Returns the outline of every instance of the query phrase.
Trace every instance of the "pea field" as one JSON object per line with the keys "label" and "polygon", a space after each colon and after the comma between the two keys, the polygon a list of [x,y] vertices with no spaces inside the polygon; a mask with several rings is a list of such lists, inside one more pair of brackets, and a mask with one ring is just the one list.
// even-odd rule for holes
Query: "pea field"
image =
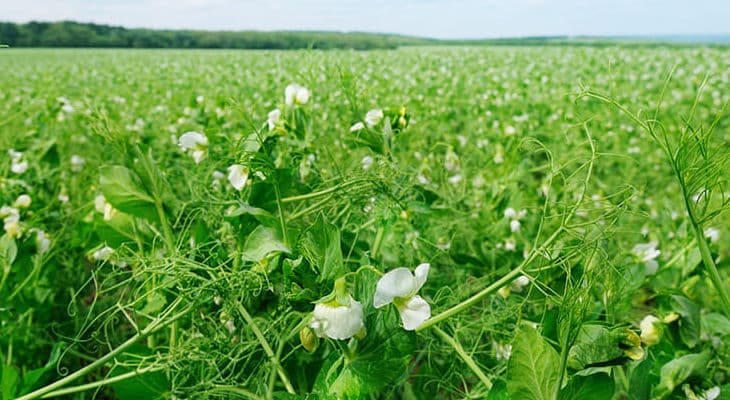
{"label": "pea field", "polygon": [[0,322],[0,399],[466,399],[557,400],[730,399],[730,116],[730,48],[694,46],[576,46],[406,47],[396,50],[328,51],[0,49]]}

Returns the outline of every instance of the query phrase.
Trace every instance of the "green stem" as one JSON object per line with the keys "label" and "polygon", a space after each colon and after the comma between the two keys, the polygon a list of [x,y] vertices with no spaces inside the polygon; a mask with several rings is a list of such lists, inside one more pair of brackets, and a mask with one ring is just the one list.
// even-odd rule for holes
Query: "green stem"
{"label": "green stem", "polygon": [[704,233],[699,225],[694,224],[695,236],[698,243],[701,256],[710,278],[718,293],[723,304],[723,311],[726,316],[730,316],[730,299],[723,286],[722,280],[712,256],[708,245],[704,237]]}
{"label": "green stem", "polygon": [[281,203],[287,203],[310,199],[321,196],[330,194],[342,188],[358,183],[363,182],[367,180],[361,179],[351,181],[339,184],[332,187],[315,192],[308,193],[306,194],[288,197],[281,199]]}
{"label": "green stem", "polygon": [[381,246],[384,235],[385,228],[381,225],[377,230],[376,234],[372,248],[372,252],[371,256],[372,258],[376,258],[379,251],[380,246]]}
{"label": "green stem", "polygon": [[166,316],[180,304],[183,298],[179,298],[171,304],[167,311],[154,320],[144,329],[102,357],[90,364],[59,380],[18,398],[15,400],[28,400],[38,398],[48,393],[60,388],[102,366],[119,354],[136,343],[144,337],[152,333],[158,329],[176,320],[188,312],[189,309],[165,321]]}
{"label": "green stem", "polygon": [[281,198],[278,179],[274,183],[274,189],[276,198],[279,220],[281,227],[282,233],[282,237],[285,245],[288,247],[290,246],[287,229],[286,222],[284,219],[282,204],[283,202]]}
{"label": "green stem", "polygon": [[292,394],[296,394],[294,389],[283,368],[280,364],[278,359],[263,334],[259,329],[252,317],[241,303],[237,303],[238,311],[239,311],[250,328],[258,340],[263,349],[277,370],[279,376],[287,391]]}
{"label": "green stem", "polygon": [[453,347],[456,352],[466,364],[475,374],[488,390],[491,390],[493,385],[490,380],[479,367],[470,355],[466,353],[466,352],[458,341],[438,327],[434,327],[434,331],[447,343]]}
{"label": "green stem", "polygon": [[422,331],[460,312],[470,307],[480,301],[485,297],[495,292],[512,281],[523,272],[523,270],[528,264],[534,260],[538,253],[557,238],[562,229],[558,229],[544,242],[539,251],[534,249],[528,257],[521,264],[493,283],[484,289],[458,304],[450,308],[427,320],[415,330],[418,332]]}
{"label": "green stem", "polygon": [[155,199],[155,205],[160,222],[162,226],[165,241],[169,254],[173,254],[175,247],[174,243],[175,243],[173,234],[165,213],[163,205],[161,199]]}
{"label": "green stem", "polygon": [[49,392],[41,396],[41,398],[47,398],[65,395],[84,391],[131,378],[149,372],[153,372],[161,370],[163,369],[159,367],[154,368],[152,367],[139,369],[91,383],[70,387]]}

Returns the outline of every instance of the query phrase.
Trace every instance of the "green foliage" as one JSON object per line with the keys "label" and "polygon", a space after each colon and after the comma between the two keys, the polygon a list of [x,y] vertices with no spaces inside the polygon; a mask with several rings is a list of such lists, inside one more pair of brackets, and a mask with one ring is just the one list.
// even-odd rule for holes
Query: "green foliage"
{"label": "green foliage", "polygon": [[559,369],[555,367],[560,363],[558,353],[540,335],[534,328],[525,325],[520,328],[516,336],[507,372],[507,385],[510,397],[514,399],[537,400],[554,400],[559,386]]}
{"label": "green foliage", "polygon": [[[0,219],[6,232],[0,239],[0,354],[3,397],[49,398],[208,398],[547,399],[674,399],[727,389],[730,325],[722,295],[728,286],[730,184],[725,175],[730,157],[730,121],[724,116],[730,85],[726,69],[727,50],[718,48],[552,47],[426,47],[370,52],[334,51],[278,52],[15,49],[0,53]],[[395,296],[393,303],[375,310],[373,298],[383,273],[425,263],[431,268],[415,299]],[[131,45],[200,45],[196,38],[176,32],[144,32]],[[411,305],[430,309],[431,317],[414,332],[402,329]],[[206,136],[194,159],[178,142],[187,131]],[[60,34],[74,24],[57,27],[28,24],[35,34],[75,43]],[[347,339],[333,339],[328,328],[348,323]],[[272,45],[304,46],[301,33],[292,33],[292,42]],[[677,64],[672,80],[656,73]],[[133,34],[98,28],[100,36]]]}

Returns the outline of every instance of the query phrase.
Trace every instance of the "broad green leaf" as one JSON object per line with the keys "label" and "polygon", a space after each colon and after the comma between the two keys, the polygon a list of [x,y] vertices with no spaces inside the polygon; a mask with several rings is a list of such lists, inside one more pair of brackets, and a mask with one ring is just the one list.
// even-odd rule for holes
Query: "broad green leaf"
{"label": "broad green leaf", "polygon": [[67,345],[63,342],[58,342],[54,344],[48,360],[44,366],[24,373],[22,387],[20,393],[23,394],[28,393],[38,388],[47,383],[55,374],[57,364],[61,356],[63,348]]}
{"label": "broad green leaf", "polygon": [[507,385],[504,380],[499,379],[493,382],[493,386],[490,390],[486,399],[487,400],[512,400],[508,392]]}
{"label": "broad green leaf", "polygon": [[[130,378],[115,382],[111,386],[120,400],[153,400],[164,399],[170,385],[163,371],[154,371],[140,374]],[[149,356],[152,352],[146,347],[138,344],[133,346],[127,351],[117,357],[118,364],[112,369],[109,375],[112,377],[133,371],[136,369],[128,365],[136,363],[145,356]]]}
{"label": "broad green leaf", "polygon": [[337,227],[324,221],[324,218],[320,215],[312,226],[303,233],[300,239],[299,245],[301,252],[310,264],[314,266],[319,272],[319,281],[333,280],[339,277],[347,271],[343,263],[343,258],[341,249],[340,232]]}
{"label": "broad green leaf", "polygon": [[722,337],[725,336],[730,335],[730,319],[721,314],[717,313],[711,313],[702,315],[701,321],[702,321],[701,327],[703,332],[708,335],[714,335]]}
{"label": "broad green leaf", "polygon": [[587,376],[573,376],[565,387],[561,390],[559,400],[612,400],[615,389],[615,382],[611,377],[604,373],[600,373]]}
{"label": "broad green leaf", "polygon": [[143,185],[141,180],[134,172],[123,166],[105,166],[100,169],[100,188],[106,199],[113,207],[123,212],[152,221],[158,221],[157,212],[154,199]]}
{"label": "broad green leaf", "polygon": [[638,352],[635,358],[643,353],[640,346],[640,338],[632,331],[624,327],[613,328],[596,324],[584,324],[569,352],[567,366],[572,370],[580,371],[586,368],[620,364],[627,361],[629,354],[626,352],[632,349]]}
{"label": "broad green leaf", "polygon": [[0,239],[0,266],[2,266],[5,273],[9,272],[10,267],[15,260],[17,256],[18,249],[15,240],[7,234],[4,234]]}
{"label": "broad green leaf", "polygon": [[681,384],[690,377],[705,375],[707,365],[711,358],[711,354],[708,350],[703,352],[695,354],[690,354],[673,360],[667,363],[661,368],[659,385],[652,390],[652,399],[658,400],[666,398]]}
{"label": "broad green leaf", "polygon": [[693,348],[698,344],[700,339],[701,319],[700,307],[695,303],[685,297],[676,295],[672,295],[670,298],[670,305],[673,311],[677,312],[681,317],[678,322],[680,338],[688,347]]}
{"label": "broad green leaf", "polygon": [[377,335],[370,335],[366,337],[354,358],[346,362],[337,352],[332,354],[325,362],[317,377],[313,391],[327,398],[340,399],[358,399],[367,398],[380,391],[387,386],[393,384],[403,375],[414,350],[414,334],[400,330],[385,337]]}
{"label": "broad green leaf", "polygon": [[512,399],[531,400],[553,400],[559,386],[558,380],[559,376],[558,366],[560,362],[558,353],[546,342],[534,328],[523,325],[519,330],[516,336],[507,370],[507,385],[509,394]]}
{"label": "broad green leaf", "polygon": [[19,378],[18,372],[12,366],[0,364],[0,368],[2,372],[0,376],[0,392],[1,396],[0,400],[5,400],[14,399],[15,397],[17,387]]}
{"label": "broad green leaf", "polygon": [[246,261],[259,262],[272,253],[291,253],[290,249],[279,239],[273,230],[262,225],[258,225],[248,236],[244,245],[242,253],[242,258]]}

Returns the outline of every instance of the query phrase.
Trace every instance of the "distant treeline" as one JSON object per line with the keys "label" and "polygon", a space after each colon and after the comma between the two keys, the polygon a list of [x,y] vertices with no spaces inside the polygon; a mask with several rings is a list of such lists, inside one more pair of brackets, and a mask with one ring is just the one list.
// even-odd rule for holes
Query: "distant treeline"
{"label": "distant treeline", "polygon": [[100,47],[129,48],[214,48],[249,49],[330,49],[341,48],[362,50],[371,49],[390,49],[405,45],[430,44],[435,42],[428,39],[386,34],[288,31],[267,32],[255,31],[213,31],[130,29],[122,27],[67,21],[61,22],[31,22],[23,24],[0,22],[0,43],[16,47]]}
{"label": "distant treeline", "polygon": [[105,48],[186,48],[235,49],[354,49],[358,50],[381,49],[392,49],[403,46],[422,45],[465,45],[469,46],[490,45],[519,46],[587,46],[596,47],[615,46],[646,47],[661,46],[684,47],[700,43],[711,46],[727,46],[730,41],[730,36],[714,40],[687,37],[682,40],[670,37],[643,38],[639,37],[577,37],[557,36],[466,40],[441,40],[398,35],[355,32],[279,31],[268,32],[256,31],[219,31],[128,29],[123,27],[68,21],[58,22],[31,22],[23,24],[0,22],[0,47],[7,45],[14,47],[82,47]]}

